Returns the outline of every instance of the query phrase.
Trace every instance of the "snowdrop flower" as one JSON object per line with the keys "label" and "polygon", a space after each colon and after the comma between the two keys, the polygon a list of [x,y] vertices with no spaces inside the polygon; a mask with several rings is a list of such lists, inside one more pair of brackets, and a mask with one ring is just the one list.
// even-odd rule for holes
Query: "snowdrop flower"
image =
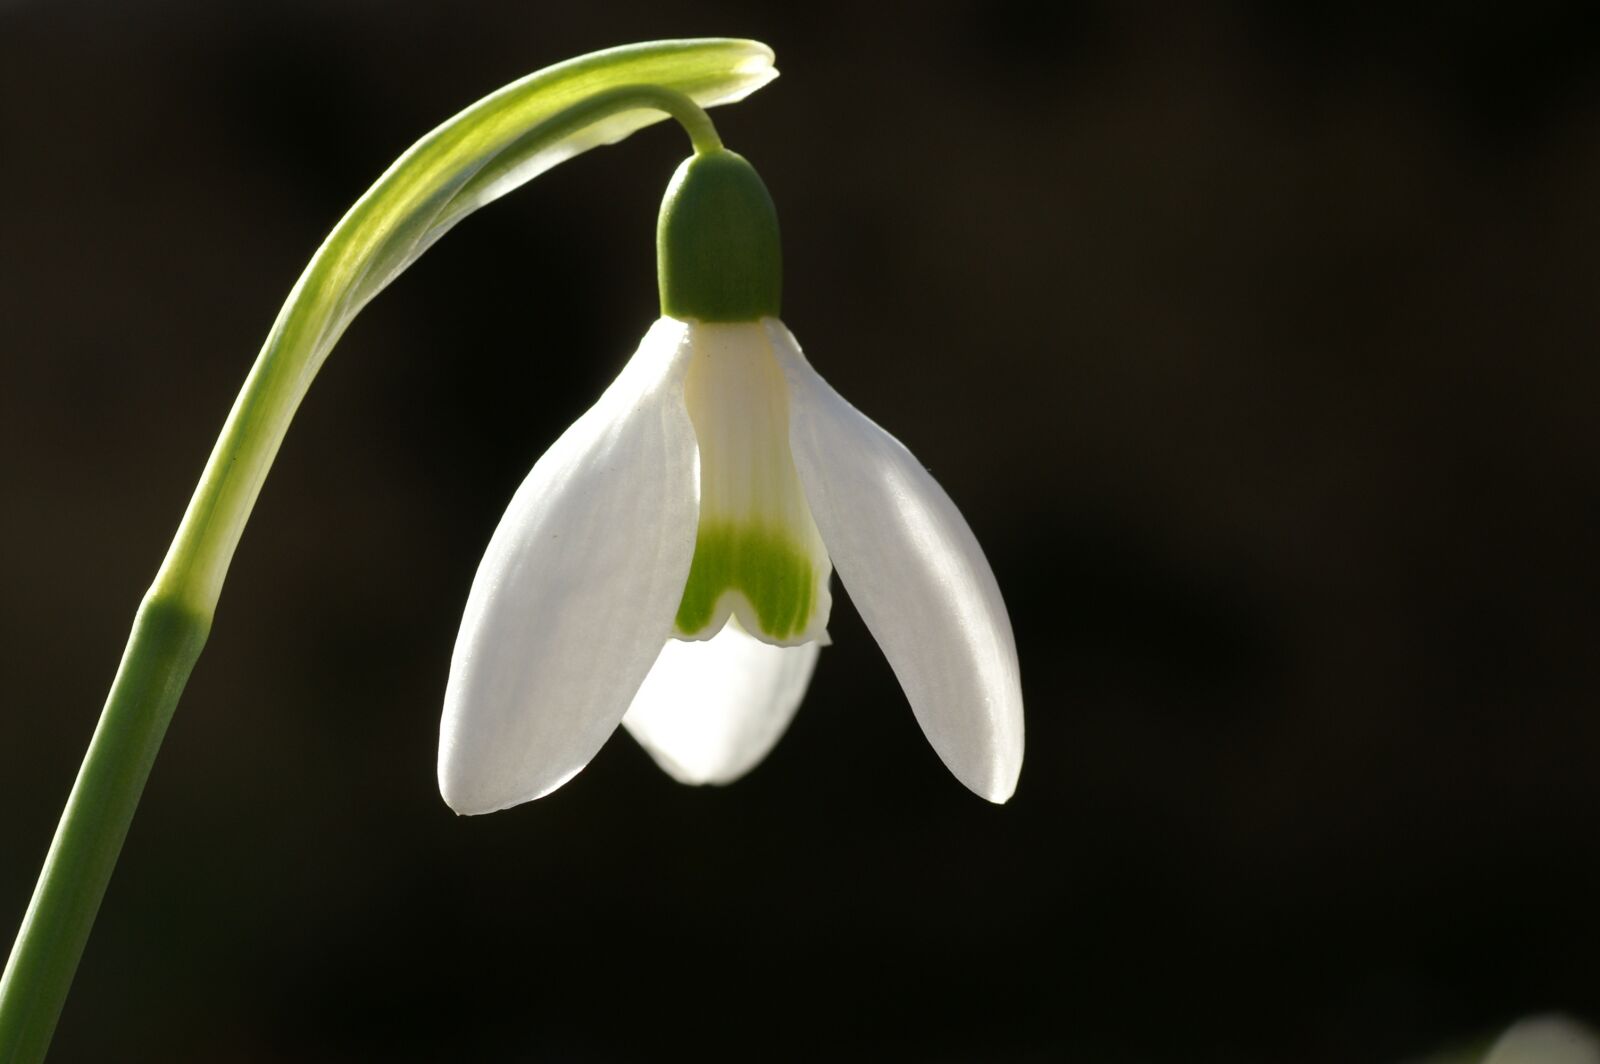
{"label": "snowdrop flower", "polygon": [[720,149],[699,152],[679,168],[665,197],[657,238],[662,314],[616,380],[534,465],[491,539],[472,587],[452,660],[441,729],[439,780],[443,798],[459,814],[487,813],[545,795],[576,775],[621,723],[669,774],[686,783],[728,783],[756,765],[779,739],[801,700],[828,634],[830,572],[836,568],[938,755],[963,784],[994,803],[1012,795],[1023,755],[1023,719],[1015,642],[996,581],[975,537],[944,491],[899,442],[841,398],[814,370],[778,316],[781,282],[776,214],[763,183],[742,157]]}

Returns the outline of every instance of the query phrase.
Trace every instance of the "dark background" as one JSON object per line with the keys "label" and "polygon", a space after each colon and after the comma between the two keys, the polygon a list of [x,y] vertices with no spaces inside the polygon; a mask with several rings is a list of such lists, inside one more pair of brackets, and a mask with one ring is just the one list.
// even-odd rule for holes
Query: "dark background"
{"label": "dark background", "polygon": [[601,46],[663,36],[749,35],[773,44],[783,78],[716,121],[768,180],[786,229],[786,320],[839,391],[906,441],[960,503],[993,562],[1017,628],[1028,711],[1028,756],[1015,800],[994,808],[964,791],[931,754],[874,644],[840,595],[821,668],[791,732],[755,774],[725,790],[676,786],[624,735],[556,795],[493,817],[456,819],[434,789],[436,724],[455,628],[481,548],[529,464],[602,389],[654,317],[653,215],[685,140],[664,126],[566,165],[461,226],[366,311],[303,406],[239,551],[209,642],[154,773],[58,1033],[56,1060],[276,1061],[859,1057],[1107,1062],[1393,1062],[1478,1037],[1531,1010],[1600,1017],[1600,879],[1594,860],[1600,781],[1596,245],[1600,235],[1600,49],[1575,4],[1281,5],[921,4],[374,4],[29,3],[0,1],[0,481],[5,582],[0,607],[0,939],[19,918],[132,619],[245,370],[301,266],[346,207],[409,142],[475,98],[535,68]]}

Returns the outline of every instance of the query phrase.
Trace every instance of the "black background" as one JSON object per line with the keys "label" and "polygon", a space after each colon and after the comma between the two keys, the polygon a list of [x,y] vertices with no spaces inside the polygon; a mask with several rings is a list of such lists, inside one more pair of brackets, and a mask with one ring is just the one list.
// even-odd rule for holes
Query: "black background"
{"label": "black background", "polygon": [[19,919],[132,617],[257,346],[300,268],[341,212],[408,143],[463,105],[530,70],[593,48],[654,37],[729,34],[768,40],[784,76],[716,121],[769,182],[786,231],[786,320],[838,390],[904,440],[956,498],[991,557],[1017,628],[1028,714],[1028,754],[1016,799],[991,808],[945,773],[848,603],[793,730],[755,774],[725,790],[676,786],[624,735],[555,795],[504,814],[458,820],[434,790],[437,716],[457,620],[482,546],[530,463],[603,388],[654,317],[654,210],[685,141],[663,126],[555,170],[454,231],[354,324],[302,409],[238,553],[209,644],[163,749],[62,1022],[55,1059],[212,1061],[860,1058],[1115,1061],[1396,1061],[1471,1039],[1532,1010],[1600,1015],[1597,817],[1600,453],[1596,435],[1600,47],[1574,4],[867,5],[682,4],[54,3],[0,2],[0,550],[0,924]]}

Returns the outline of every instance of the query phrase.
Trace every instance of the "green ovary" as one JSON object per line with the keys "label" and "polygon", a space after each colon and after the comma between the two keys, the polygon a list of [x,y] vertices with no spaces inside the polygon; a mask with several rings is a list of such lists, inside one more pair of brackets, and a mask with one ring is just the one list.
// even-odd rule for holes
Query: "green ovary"
{"label": "green ovary", "polygon": [[719,616],[719,603],[726,591],[740,592],[750,605],[764,635],[777,640],[786,640],[804,631],[811,618],[817,574],[807,551],[781,531],[753,526],[719,523],[700,526],[690,570],[675,623],[680,634],[699,635]]}

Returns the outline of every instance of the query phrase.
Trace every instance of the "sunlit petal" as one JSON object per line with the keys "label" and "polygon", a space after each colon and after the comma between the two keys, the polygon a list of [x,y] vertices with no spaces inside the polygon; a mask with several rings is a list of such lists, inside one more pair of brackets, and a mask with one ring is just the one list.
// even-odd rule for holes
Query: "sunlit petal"
{"label": "sunlit petal", "polygon": [[819,654],[819,643],[787,647],[769,645],[746,634],[733,619],[713,639],[700,641],[668,640],[622,723],[667,773],[686,784],[728,783],[745,774],[765,757],[787,728],[805,692]]}
{"label": "sunlit petal", "polygon": [[1013,792],[1022,761],[1024,739],[1019,670],[1012,630],[996,581],[977,541],[948,496],[903,445],[848,404],[809,365],[783,324],[769,319],[768,328],[791,389],[791,440],[793,457],[815,521],[841,579],[900,682],[925,734],[949,769],[972,790],[991,801],[1004,802]]}
{"label": "sunlit petal", "polygon": [[681,399],[687,346],[682,323],[664,319],[651,330],[623,372],[597,403],[539,460],[516,494],[492,539],[472,587],[454,653],[441,728],[439,779],[442,796],[457,813],[483,813],[536,798],[560,786],[591,759],[617,725],[670,633],[692,555],[696,524],[696,454],[693,429]]}

